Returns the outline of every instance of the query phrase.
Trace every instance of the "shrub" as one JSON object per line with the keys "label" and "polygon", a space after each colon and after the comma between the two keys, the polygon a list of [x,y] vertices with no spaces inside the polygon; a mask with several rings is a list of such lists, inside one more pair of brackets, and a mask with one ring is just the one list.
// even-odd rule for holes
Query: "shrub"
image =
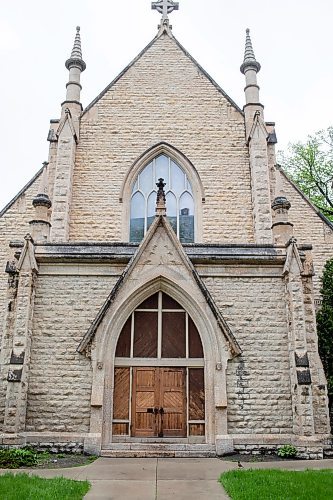
{"label": "shrub", "polygon": [[296,457],[297,453],[297,449],[294,446],[290,445],[285,445],[281,447],[280,447],[277,452],[277,455],[282,458],[292,458]]}
{"label": "shrub", "polygon": [[27,466],[27,467],[37,465],[38,461],[38,454],[34,450],[27,448],[9,448],[5,449],[0,449],[0,467],[7,468],[17,468]]}
{"label": "shrub", "polygon": [[319,352],[327,380],[327,387],[328,393],[331,424],[331,429],[333,433],[333,259],[329,259],[326,263],[323,270],[321,294],[322,294],[322,306],[317,315],[318,344]]}

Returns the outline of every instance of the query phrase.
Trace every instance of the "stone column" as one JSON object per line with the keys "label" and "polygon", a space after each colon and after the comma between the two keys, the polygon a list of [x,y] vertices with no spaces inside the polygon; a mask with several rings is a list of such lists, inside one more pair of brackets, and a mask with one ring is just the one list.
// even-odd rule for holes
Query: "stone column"
{"label": "stone column", "polygon": [[69,237],[70,209],[71,205],[73,176],[75,161],[77,138],[70,110],[66,108],[64,116],[59,126],[57,155],[55,173],[54,189],[53,194],[53,206],[51,220],[50,242],[55,242],[68,241]]}
{"label": "stone column", "polygon": [[264,121],[264,107],[260,102],[259,88],[257,80],[257,74],[261,68],[260,63],[256,60],[253,48],[249,29],[247,29],[243,64],[241,65],[240,70],[244,75],[246,80],[245,93],[246,103],[244,107],[246,139],[249,147],[249,154],[251,174],[252,198],[255,239],[258,244],[272,243],[272,233],[271,228],[272,224],[271,209],[269,164],[267,142],[270,137]]}
{"label": "stone column", "polygon": [[272,220],[271,209],[270,186],[267,149],[267,132],[259,111],[257,111],[254,118],[253,125],[248,138],[251,176],[252,200],[254,223],[255,239],[258,244],[272,243]]}
{"label": "stone column", "polygon": [[34,207],[35,211],[35,215],[34,219],[29,222],[32,237],[35,242],[39,242],[43,243],[49,241],[50,229],[50,225],[48,212],[52,205],[48,195],[48,162],[43,162],[44,168],[42,173],[41,178],[38,194],[33,199],[32,203]]}
{"label": "stone column", "polygon": [[302,278],[303,266],[297,246],[295,238],[291,238],[287,245],[287,254],[284,269],[284,275],[286,291],[288,322],[289,327],[288,336],[290,367],[290,374],[293,420],[293,434],[300,436],[314,436],[314,419],[313,408],[312,383],[307,349],[306,326],[306,316],[303,291],[303,285]]}
{"label": "stone column", "polygon": [[316,318],[316,314],[314,301],[313,278],[314,273],[312,251],[309,249],[304,251],[305,255],[302,277],[304,304],[307,349],[308,359],[308,363],[304,363],[309,369],[311,373],[313,410],[314,416],[314,428],[315,434],[319,434],[330,435],[330,426],[328,405],[327,382],[321,360],[318,351],[318,344]]}
{"label": "stone column", "polygon": [[80,77],[81,73],[86,69],[86,65],[82,58],[81,42],[80,35],[80,28],[77,26],[74,44],[71,54],[71,57],[66,61],[65,65],[69,72],[69,80],[67,84],[66,100],[62,104],[62,113],[60,122],[56,132],[52,131],[50,138],[53,142],[55,136],[57,140],[57,149],[54,186],[53,195],[53,207],[51,221],[51,229],[50,238],[51,242],[69,241],[69,233],[70,211],[72,196],[72,188],[73,174],[75,162],[76,146],[79,139],[80,117],[82,110],[82,106],[80,102],[80,94],[81,90]]}
{"label": "stone column", "polygon": [[30,361],[30,352],[32,329],[33,310],[34,306],[35,286],[38,269],[34,254],[34,247],[31,235],[25,236],[25,242],[17,268],[17,282],[15,302],[12,301],[12,313],[7,330],[7,344],[11,346],[11,351],[7,375],[6,405],[5,409],[4,428],[4,433],[16,435],[25,430],[27,402]]}
{"label": "stone column", "polygon": [[288,221],[288,212],[291,206],[290,202],[283,196],[276,196],[272,204],[272,209],[274,212],[274,216],[272,228],[273,234],[273,241],[275,245],[284,245],[292,238],[293,234],[293,224]]}

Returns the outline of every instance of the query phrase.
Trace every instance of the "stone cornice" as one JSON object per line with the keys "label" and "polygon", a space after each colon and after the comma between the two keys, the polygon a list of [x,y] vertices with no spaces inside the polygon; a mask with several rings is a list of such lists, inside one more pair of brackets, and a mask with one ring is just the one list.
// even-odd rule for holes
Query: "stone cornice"
{"label": "stone cornice", "polygon": [[[139,245],[131,243],[76,242],[78,243],[58,243],[36,244],[36,255],[37,261],[41,263],[45,262],[97,262],[126,263],[132,258]],[[273,263],[282,265],[285,259],[286,250],[284,246],[245,244],[241,245],[228,244],[224,245],[214,244],[189,244],[183,246],[186,254],[194,264],[204,263],[217,264],[222,262],[231,263],[237,262],[248,263],[260,263],[269,265]],[[311,245],[300,245],[299,249],[303,258],[303,251],[312,249]]]}

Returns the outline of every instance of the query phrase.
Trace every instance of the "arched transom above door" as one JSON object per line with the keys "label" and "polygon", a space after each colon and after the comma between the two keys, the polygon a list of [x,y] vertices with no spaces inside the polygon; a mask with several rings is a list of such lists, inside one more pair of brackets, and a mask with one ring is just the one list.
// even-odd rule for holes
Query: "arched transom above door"
{"label": "arched transom above door", "polygon": [[116,352],[116,363],[125,361],[117,358],[146,358],[191,359],[196,358],[203,359],[203,351],[200,337],[197,329],[193,321],[181,305],[165,293],[159,292],[146,299],[133,313],[126,322],[121,332],[118,342]]}

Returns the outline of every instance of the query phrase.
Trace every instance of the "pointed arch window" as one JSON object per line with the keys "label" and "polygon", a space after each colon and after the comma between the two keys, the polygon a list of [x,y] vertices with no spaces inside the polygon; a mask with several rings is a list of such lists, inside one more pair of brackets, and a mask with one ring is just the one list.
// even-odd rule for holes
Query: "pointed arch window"
{"label": "pointed arch window", "polygon": [[173,229],[182,243],[189,243],[194,242],[194,211],[195,213],[194,201],[191,183],[183,169],[173,160],[168,156],[164,154],[160,154],[144,167],[138,175],[134,183],[131,195],[130,224],[130,242],[140,242],[154,220],[157,189],[156,184],[159,178],[163,178],[165,183],[166,203],[167,217]]}

